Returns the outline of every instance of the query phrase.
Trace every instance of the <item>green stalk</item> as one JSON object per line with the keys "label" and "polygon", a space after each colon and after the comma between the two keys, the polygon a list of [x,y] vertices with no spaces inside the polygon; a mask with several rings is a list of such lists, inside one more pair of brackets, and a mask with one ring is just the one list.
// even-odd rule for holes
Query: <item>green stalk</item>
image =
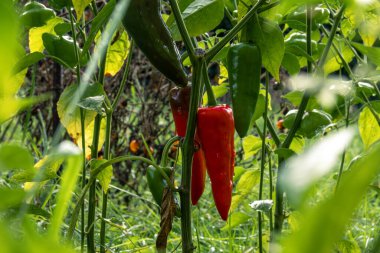
{"label": "green stalk", "polygon": [[[107,213],[107,199],[108,195],[103,189],[102,200],[103,198],[102,205],[102,217],[101,221],[100,238],[100,251],[101,253],[105,253],[105,233],[106,225],[105,220]],[[111,136],[112,116],[112,111],[106,114],[106,131],[104,151],[104,158],[107,160],[111,159],[110,158],[110,142]]]}
{"label": "green stalk", "polygon": [[[310,96],[306,91],[303,96],[294,122],[285,140],[282,145],[282,148],[289,148],[290,145],[301,123],[303,114],[306,109]],[[318,66],[314,73],[321,74],[323,75],[323,66],[327,58],[327,55],[332,45],[334,38],[345,8],[345,5],[342,5],[335,17],[331,32],[328,41],[320,59]],[[277,234],[280,234],[282,230],[282,227],[285,216],[283,208],[283,196],[284,192],[280,189],[279,185],[279,181],[277,179],[276,188],[276,201],[275,220],[274,229]],[[279,158],[279,164],[280,164],[278,172],[279,174],[283,171],[281,168],[285,165],[285,161]],[[306,30],[310,32],[310,27]],[[308,7],[308,12],[310,11]],[[310,36],[307,37],[310,39]]]}
{"label": "green stalk", "polygon": [[[339,172],[335,189],[335,192],[339,187],[339,183],[340,185],[341,178],[343,171],[344,163],[345,161],[346,149],[345,149],[342,155],[341,162],[339,170]],[[349,126],[349,122],[350,112],[349,113],[350,107],[350,102],[349,99],[346,103],[346,110],[345,127],[347,128]]]}
{"label": "green stalk", "polygon": [[[86,183],[86,157],[85,130],[85,113],[82,107],[80,109],[81,134],[82,144],[82,155],[83,159],[82,172],[82,190]],[[80,58],[79,49],[77,46],[76,29],[75,29],[73,12],[71,8],[68,8],[69,12],[70,19],[71,31],[73,35],[73,39],[75,48],[75,52],[74,52],[77,63],[76,71],[77,77],[77,82],[78,86],[79,86],[81,82],[80,67]],[[84,202],[82,202],[81,207],[81,252],[84,252],[85,228],[85,210]]]}
{"label": "green stalk", "polygon": [[[261,158],[261,162],[259,192],[259,200],[262,200],[263,196],[263,192],[264,172],[265,168],[266,146],[266,140],[267,122],[268,121],[264,120],[264,123],[262,137]],[[259,210],[258,214],[258,218],[259,248],[259,252],[261,253],[263,252],[262,231],[262,214]],[[269,75],[267,71],[266,74],[266,85],[265,89],[266,94],[265,95],[265,108],[263,116],[263,118],[266,119],[268,115],[268,99]]]}
{"label": "green stalk", "polygon": [[191,174],[192,159],[194,151],[194,140],[196,124],[196,115],[198,107],[202,77],[203,60],[202,56],[196,58],[195,64],[193,66],[192,86],[191,93],[189,111],[189,115],[187,125],[187,129],[182,149],[182,174],[181,183],[180,202],[182,215],[181,218],[182,250],[184,253],[193,252],[194,248],[191,231],[191,211],[190,196]]}
{"label": "green stalk", "polygon": [[271,136],[277,147],[280,147],[281,146],[281,142],[270,119],[269,118],[267,114],[266,120],[268,129]]}
{"label": "green stalk", "polygon": [[203,71],[203,77],[205,84],[206,89],[208,98],[208,106],[216,106],[217,104],[217,102],[215,98],[214,92],[213,92],[211,83],[209,79],[207,68],[207,66],[208,65],[204,64]]}
{"label": "green stalk", "polygon": [[190,60],[193,62],[195,59],[195,49],[192,42],[191,38],[188,32],[181,13],[177,0],[169,0],[172,10],[174,16],[179,30],[182,38],[183,38],[186,48],[189,54]]}
{"label": "green stalk", "polygon": [[[26,137],[26,133],[28,132],[30,123],[28,122],[32,119],[31,118],[32,107],[30,107],[27,111],[27,113],[24,124],[23,139],[23,143]],[[31,86],[29,94],[30,97],[34,95],[36,82],[36,74],[37,66],[35,63],[32,68],[32,75]]]}
{"label": "green stalk", "polygon": [[206,63],[209,63],[222,48],[237,35],[240,31],[245,25],[251,17],[255,14],[257,9],[266,1],[264,0],[259,0],[233,28],[228,32],[226,36],[221,39],[217,44],[208,51],[207,51],[205,55],[205,59]]}
{"label": "green stalk", "polygon": [[119,102],[121,95],[127,82],[128,77],[130,70],[130,68],[132,57],[134,47],[134,43],[131,39],[127,62],[125,67],[121,83],[119,87],[118,91],[112,104],[111,109],[113,111],[115,111],[116,107]]}

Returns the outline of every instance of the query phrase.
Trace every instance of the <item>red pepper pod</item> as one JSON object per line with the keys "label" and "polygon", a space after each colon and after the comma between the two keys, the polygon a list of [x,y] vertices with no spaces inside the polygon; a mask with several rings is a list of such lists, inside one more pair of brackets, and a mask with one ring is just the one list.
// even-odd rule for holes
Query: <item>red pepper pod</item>
{"label": "red pepper pod", "polygon": [[234,150],[234,121],[232,109],[227,105],[218,105],[218,106],[199,108],[197,116],[197,127],[199,136],[205,156],[206,160],[207,171],[210,177],[213,195],[216,206],[220,215],[223,220],[227,220],[232,197],[232,189],[233,185],[232,180],[233,176],[235,151]]}
{"label": "red pepper pod", "polygon": [[[181,137],[185,137],[186,133],[187,124],[189,108],[191,88],[192,87],[188,86],[184,88],[180,88],[176,87],[170,91],[170,103],[175,124],[177,135]],[[192,166],[191,187],[191,200],[193,205],[197,204],[205,188],[206,168],[206,164],[203,151],[201,147],[197,131],[195,134],[195,145],[198,147],[193,156]]]}

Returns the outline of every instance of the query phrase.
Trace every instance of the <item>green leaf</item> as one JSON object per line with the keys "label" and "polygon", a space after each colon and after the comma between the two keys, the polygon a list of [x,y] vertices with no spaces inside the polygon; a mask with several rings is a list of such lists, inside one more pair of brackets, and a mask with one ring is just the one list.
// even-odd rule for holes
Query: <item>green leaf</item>
{"label": "green leaf", "polygon": [[243,139],[244,161],[245,160],[250,158],[254,155],[260,150],[262,145],[261,146],[262,142],[261,138],[251,135],[249,135]]}
{"label": "green leaf", "polygon": [[54,28],[56,25],[64,22],[62,18],[56,17],[54,18],[49,20],[46,25],[45,25],[41,27],[31,28],[29,31],[29,48],[31,53],[36,52],[43,52],[44,48],[42,37],[43,34],[46,33],[55,34]]}
{"label": "green leaf", "polygon": [[302,253],[309,252],[318,253],[331,252],[336,242],[342,238],[345,229],[350,222],[353,213],[362,200],[370,184],[380,171],[380,155],[380,142],[371,147],[366,155],[361,158],[352,166],[350,171],[343,177],[340,186],[336,192],[332,192],[325,201],[320,202],[318,205],[310,209],[309,205],[307,210],[303,210],[304,215],[299,229],[291,234],[288,238],[284,238],[283,253]]}
{"label": "green leaf", "polygon": [[[124,62],[128,55],[129,49],[130,44],[128,38],[128,34],[123,29],[115,34],[111,43],[107,49],[106,60],[105,72],[105,76],[115,76],[120,70],[124,64]],[[96,43],[100,43],[100,35],[95,38]]]}
{"label": "green leaf", "polygon": [[[186,7],[186,9],[181,13],[190,36],[192,37],[200,35],[209,31],[216,27],[222,20],[224,16],[224,4],[223,0],[196,0]],[[181,40],[181,36],[178,28],[175,22],[168,24],[168,25],[173,37],[175,41]]]}
{"label": "green leaf", "polygon": [[[70,136],[75,140],[79,138],[81,134],[81,130],[80,109],[78,105],[71,114],[67,114],[65,109],[69,108],[70,103],[78,88],[78,84],[73,84],[67,87],[63,91],[57,104],[57,110],[62,124],[66,129]],[[84,127],[86,128],[94,119],[96,115],[96,111],[86,111],[85,114]]]}
{"label": "green leaf", "polygon": [[82,159],[82,153],[79,148],[72,143],[67,141],[63,141],[50,155],[51,159],[64,159],[65,161],[63,172],[61,178],[60,190],[57,195],[57,200],[50,223],[48,227],[48,231],[49,235],[57,241],[59,240],[60,230],[64,217],[71,202],[72,195],[75,190],[77,181],[79,177],[83,162]]}
{"label": "green leaf", "polygon": [[14,116],[19,112],[33,105],[48,99],[51,96],[46,95],[42,95],[38,97],[19,98],[17,97],[4,97],[0,99],[0,108],[2,108],[0,111],[0,124],[1,124]]}
{"label": "green leaf", "polygon": [[299,73],[300,69],[300,65],[298,59],[294,54],[287,52],[285,52],[284,57],[281,64],[288,72],[290,75],[294,75]]}
{"label": "green leaf", "polygon": [[[75,45],[71,37],[65,36],[57,36],[52,34],[46,33],[42,34],[43,43],[47,51],[53,59],[54,61],[57,58],[61,61],[66,65],[70,67],[74,67],[77,65],[77,61],[75,53]],[[85,60],[86,59],[82,58],[83,59],[81,63],[83,65],[85,64]],[[79,54],[81,50],[79,48]],[[60,63],[62,62],[57,62]]]}
{"label": "green leaf", "polygon": [[263,18],[259,18],[259,23],[254,22],[253,32],[254,30],[254,36],[259,47],[261,51],[262,57],[262,62],[264,67],[274,76],[277,81],[280,81],[279,75],[279,71],[285,51],[284,37],[277,23]]}
{"label": "green leaf", "polygon": [[19,60],[13,69],[13,73],[16,74],[27,68],[32,65],[37,63],[41,60],[45,58],[45,56],[43,53],[39,52],[32,52],[34,53],[27,54]]}
{"label": "green leaf", "polygon": [[365,54],[369,59],[372,63],[379,67],[380,65],[380,47],[368,47],[363,45],[359,43],[351,42],[352,45],[363,54]]}
{"label": "green leaf", "polygon": [[358,126],[360,135],[364,145],[365,149],[367,149],[374,143],[380,139],[380,127],[375,117],[372,113],[371,110],[367,107],[365,107],[360,114],[358,122]]}
{"label": "green leaf", "polygon": [[259,183],[260,177],[260,171],[258,170],[247,170],[240,178],[239,182],[237,183],[236,190],[239,194],[244,195],[251,193],[252,189]]}
{"label": "green leaf", "polygon": [[[109,186],[111,182],[111,180],[113,176],[113,169],[112,165],[107,167],[98,174],[97,177],[101,186],[102,186],[103,191],[106,193],[108,192]],[[91,164],[92,168],[95,169],[106,162],[108,161],[104,159],[100,159],[98,160],[94,160]]]}
{"label": "green leaf", "polygon": [[25,192],[23,189],[14,189],[10,188],[0,187],[0,200],[1,198],[0,205],[0,210],[5,210],[12,207],[18,206],[22,203],[25,198],[26,193]]}
{"label": "green leaf", "polygon": [[279,148],[277,149],[273,152],[279,156],[279,158],[286,159],[287,159],[296,154],[292,149],[283,148]]}
{"label": "green leaf", "polygon": [[29,151],[24,147],[18,144],[14,143],[3,143],[5,144],[0,144],[0,171],[3,171],[16,169],[31,170],[33,169],[34,161],[33,157]]}
{"label": "green leaf", "polygon": [[103,105],[105,98],[104,86],[98,83],[88,85],[87,90],[86,88],[85,92],[78,103],[78,106],[82,108],[87,110],[94,111],[100,114],[104,114]]}
{"label": "green leaf", "polygon": [[235,166],[234,169],[233,181],[236,182],[240,177],[240,176],[246,172],[246,169],[242,168],[244,167],[239,166]]}
{"label": "green leaf", "polygon": [[90,4],[92,0],[72,0],[73,5],[77,15],[77,21],[79,22],[82,17],[83,12],[86,7]]}
{"label": "green leaf", "polygon": [[71,26],[70,24],[65,22],[66,23],[61,23],[56,25],[54,28],[55,33],[60,36],[61,36],[71,31]]}
{"label": "green leaf", "polygon": [[[216,99],[217,99],[224,96],[228,91],[229,90],[228,83],[223,83],[217,86],[212,86],[212,89]],[[202,103],[205,107],[208,103],[208,100],[207,93],[205,93],[202,98]]]}
{"label": "green leaf", "polygon": [[[300,104],[301,103],[304,92],[300,90],[294,90],[289,92],[285,95],[282,97],[290,101],[294,106],[298,107]],[[317,100],[313,95],[309,100],[308,105],[306,109],[308,111],[310,111],[314,109],[319,109],[320,107]]]}
{"label": "green leaf", "polygon": [[[327,56],[325,65],[323,67],[325,75],[327,75],[340,69],[343,67],[340,57],[339,57],[334,48],[333,49],[332,47]],[[353,60],[354,56],[355,56],[350,47],[346,45],[345,41],[342,39],[335,37],[334,40],[333,44],[334,43],[346,62],[349,63]]]}
{"label": "green leaf", "polygon": [[228,231],[231,227],[231,229],[236,227],[248,221],[248,220],[252,217],[248,215],[240,212],[234,212],[236,213],[232,213],[230,217],[228,222],[226,223],[224,227],[221,228],[221,231]]}

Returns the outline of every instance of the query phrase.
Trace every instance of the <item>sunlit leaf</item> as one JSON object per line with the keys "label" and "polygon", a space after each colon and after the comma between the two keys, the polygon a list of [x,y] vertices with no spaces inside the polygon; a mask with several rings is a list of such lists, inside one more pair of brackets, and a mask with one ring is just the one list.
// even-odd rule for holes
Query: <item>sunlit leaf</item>
{"label": "sunlit leaf", "polygon": [[239,182],[237,183],[236,190],[238,193],[244,195],[250,193],[255,186],[259,183],[260,175],[260,171],[258,170],[247,170],[240,178]]}
{"label": "sunlit leaf", "polygon": [[[191,2],[182,13],[182,16],[190,36],[197,36],[204,33],[209,31],[216,27],[222,20],[224,15],[224,4],[223,0],[196,0]],[[172,22],[173,18],[169,20],[173,23],[167,23],[174,39],[179,41],[181,38],[179,30],[175,22]]]}
{"label": "sunlit leaf", "polygon": [[76,12],[78,21],[82,18],[82,16],[83,12],[88,5],[93,1],[91,0],[72,0],[73,5]]}
{"label": "sunlit leaf", "polygon": [[222,231],[225,231],[236,227],[246,222],[247,221],[252,217],[248,215],[240,212],[234,212],[236,213],[232,213],[229,219],[229,220],[224,227],[221,228]]}
{"label": "sunlit leaf", "polygon": [[[110,185],[113,174],[113,169],[112,165],[111,165],[102,170],[97,176],[98,179],[100,184],[101,185],[104,192],[107,193]],[[100,159],[98,160],[94,160],[91,164],[92,168],[95,169],[106,162],[108,161],[104,159]]]}
{"label": "sunlit leaf", "polygon": [[49,233],[55,241],[59,240],[60,229],[63,222],[64,217],[71,202],[72,195],[75,189],[78,178],[83,164],[81,151],[72,143],[67,141],[63,141],[51,154],[51,159],[57,158],[61,159],[65,159],[63,173],[61,177],[61,184],[60,189],[57,196],[57,200],[50,223],[48,229]]}
{"label": "sunlit leaf", "polygon": [[56,17],[54,18],[49,20],[45,26],[32,28],[29,31],[29,45],[30,53],[37,52],[43,52],[44,48],[43,44],[42,35],[45,33],[55,34],[54,28],[56,25],[64,22],[62,18]]}
{"label": "sunlit leaf", "polygon": [[[107,50],[106,60],[105,73],[106,76],[113,76],[117,74],[123,66],[124,62],[128,55],[130,43],[128,39],[128,35],[125,30],[117,31]],[[100,42],[100,32],[95,39],[96,43]]]}
{"label": "sunlit leaf", "polygon": [[379,124],[369,108],[365,107],[360,114],[358,122],[358,126],[360,135],[366,149],[367,149],[374,143],[380,139],[380,128]]}
{"label": "sunlit leaf", "polygon": [[262,142],[261,138],[251,135],[249,135],[243,139],[243,140],[244,160],[248,159],[255,155],[261,148],[262,144]]}

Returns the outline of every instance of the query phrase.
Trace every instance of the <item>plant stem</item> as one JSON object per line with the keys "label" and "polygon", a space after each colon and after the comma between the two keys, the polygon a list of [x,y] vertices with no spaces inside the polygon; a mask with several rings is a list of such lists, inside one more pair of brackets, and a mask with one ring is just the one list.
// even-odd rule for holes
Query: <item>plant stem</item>
{"label": "plant stem", "polygon": [[[262,200],[263,196],[263,192],[264,172],[265,168],[266,146],[266,134],[267,122],[265,119],[264,122],[262,137],[261,158],[260,174],[259,195],[259,200]],[[265,92],[265,109],[263,114],[263,118],[266,119],[268,115],[268,100],[269,80],[269,76],[268,72],[266,72],[266,76],[265,83],[266,81]],[[263,252],[262,231],[262,214],[260,210],[258,213],[258,219],[259,241],[259,252],[261,253]]]}
{"label": "plant stem", "polygon": [[[83,161],[82,170],[82,189],[83,189],[86,183],[86,154],[85,131],[85,112],[82,107],[80,109],[81,132],[82,146]],[[73,40],[75,48],[74,53],[77,63],[76,72],[77,78],[77,82],[78,86],[79,86],[81,82],[80,67],[80,58],[79,49],[77,45],[76,31],[75,27],[74,18],[72,10],[72,8],[68,8],[69,12],[70,19],[71,31],[73,35]],[[82,202],[81,206],[81,252],[84,252],[85,230],[85,210],[84,202]]]}
{"label": "plant stem", "polygon": [[[343,171],[344,163],[345,162],[346,148],[342,154],[341,162],[338,176],[336,185],[335,190],[336,191],[339,187],[340,182]],[[347,128],[349,126],[349,122],[350,112],[349,113],[350,107],[350,101],[348,98],[348,101],[346,103],[346,110],[345,127]]]}
{"label": "plant stem", "polygon": [[132,39],[130,42],[130,47],[129,49],[127,62],[125,67],[121,83],[118,90],[114,100],[111,107],[112,111],[114,111],[120,99],[122,93],[127,82],[129,73],[130,71],[130,67],[133,55],[134,43]]}
{"label": "plant stem", "polygon": [[280,147],[281,146],[281,142],[277,134],[273,125],[272,124],[271,120],[270,120],[268,115],[267,114],[266,120],[268,129],[271,136],[277,147]]}
{"label": "plant stem", "polygon": [[[28,132],[30,124],[31,117],[32,107],[30,107],[27,111],[27,112],[24,124],[23,139],[23,143],[26,137],[26,133]],[[35,63],[32,68],[32,75],[31,86],[29,94],[30,97],[34,95],[36,82],[36,76],[37,66]]]}
{"label": "plant stem", "polygon": [[[107,192],[103,192],[105,191],[103,189],[102,200],[102,214],[100,234],[100,251],[101,253],[105,253],[105,228],[106,224],[105,221],[107,213]],[[104,147],[104,158],[107,160],[111,159],[110,158],[110,140],[111,136],[112,118],[112,111],[106,114],[106,131]]]}
{"label": "plant stem", "polygon": [[166,167],[167,166],[168,154],[170,149],[173,144],[181,139],[181,137],[177,136],[170,138],[169,140],[165,145],[162,154],[162,159],[160,163],[161,168],[162,167]]}
{"label": "plant stem", "polygon": [[186,26],[182,17],[181,13],[177,0],[169,0],[176,22],[182,38],[183,38],[186,48],[189,54],[190,60],[193,62],[195,59],[195,49],[192,42],[191,38],[187,30]]}
{"label": "plant stem", "polygon": [[203,77],[205,84],[206,89],[208,98],[208,105],[211,106],[215,106],[217,105],[217,101],[216,101],[214,93],[212,89],[212,86],[210,82],[208,74],[207,66],[208,65],[204,64],[203,71]]}
{"label": "plant stem", "polygon": [[208,51],[207,51],[205,55],[205,59],[206,63],[209,63],[215,56],[229,41],[233,39],[244,26],[248,21],[256,12],[256,10],[266,1],[264,0],[259,0],[233,28],[228,32],[226,36],[222,39]]}
{"label": "plant stem", "polygon": [[194,248],[191,231],[191,211],[190,196],[191,174],[192,159],[194,151],[194,140],[196,124],[196,116],[198,107],[202,77],[203,60],[202,56],[197,56],[193,65],[192,85],[189,110],[189,115],[187,123],[187,129],[182,148],[182,170],[181,187],[182,191],[180,193],[181,210],[182,214],[181,219],[182,249],[184,253],[193,252]]}

